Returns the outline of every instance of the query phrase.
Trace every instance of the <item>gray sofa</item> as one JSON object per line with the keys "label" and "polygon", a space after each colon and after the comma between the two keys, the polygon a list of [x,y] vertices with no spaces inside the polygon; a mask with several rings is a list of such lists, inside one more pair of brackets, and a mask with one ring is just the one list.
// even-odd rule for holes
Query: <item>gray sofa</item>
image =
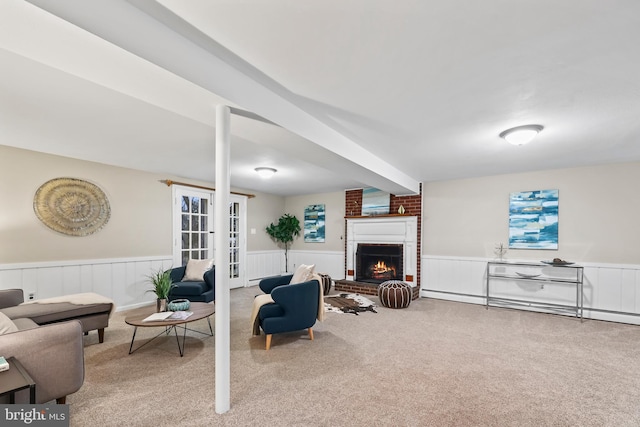
{"label": "gray sofa", "polygon": [[[40,404],[55,400],[61,404],[66,402],[66,396],[79,390],[84,380],[84,348],[82,327],[79,321],[74,320],[41,326],[26,318],[13,320],[19,331],[0,334],[0,354],[6,358],[13,356],[23,365],[36,384],[36,403]],[[23,390],[16,393],[15,398],[15,403],[29,403],[29,390]],[[0,403],[8,403],[8,396],[0,397]]]}
{"label": "gray sofa", "polygon": [[[104,330],[109,324],[109,316],[113,307],[112,303],[76,304],[65,302],[20,305],[24,300],[22,289],[0,290],[0,355],[6,358],[13,357],[19,360],[36,384],[36,403],[45,403],[55,399],[57,403],[65,403],[67,395],[78,391],[84,381],[84,341],[81,335],[97,328],[100,343],[104,341]],[[29,403],[29,390],[23,390],[16,393],[15,403]],[[8,396],[2,396],[0,403],[8,403]]]}
{"label": "gray sofa", "polygon": [[109,317],[112,308],[112,304],[108,303],[88,304],[73,304],[66,302],[61,302],[49,304],[32,304],[20,305],[24,300],[24,295],[22,289],[9,289],[7,290],[0,290],[0,311],[12,320],[25,318],[30,319],[38,325],[43,325],[71,320],[78,320],[81,324],[82,330],[85,334],[93,330],[97,330],[100,344],[104,341],[104,329],[108,327]]}
{"label": "gray sofa", "polygon": [[[0,322],[0,355],[6,358],[15,357],[24,367],[36,384],[36,403],[45,403],[55,399],[57,403],[65,403],[66,396],[79,390],[84,380],[84,346],[83,333],[97,329],[100,343],[104,341],[104,328],[108,326],[109,315],[112,308],[112,303],[84,304],[73,304],[65,302],[45,304],[32,304],[20,305],[23,301],[23,291],[19,289],[0,290]],[[15,403],[29,403],[29,390],[24,390],[16,393]],[[2,396],[0,403],[8,403],[8,396]]]}

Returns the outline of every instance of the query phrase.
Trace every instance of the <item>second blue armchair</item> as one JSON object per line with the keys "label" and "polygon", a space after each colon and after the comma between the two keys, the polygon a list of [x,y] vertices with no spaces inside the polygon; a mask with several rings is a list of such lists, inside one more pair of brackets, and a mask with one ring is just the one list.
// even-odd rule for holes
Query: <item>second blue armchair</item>
{"label": "second blue armchair", "polygon": [[205,272],[201,281],[182,281],[186,270],[186,266],[170,269],[170,274],[172,279],[173,285],[168,298],[170,302],[177,299],[187,299],[193,302],[210,302],[215,300],[215,266]]}
{"label": "second blue armchair", "polygon": [[306,282],[276,286],[271,289],[271,296],[275,303],[263,305],[258,312],[259,327],[266,333],[266,350],[270,350],[272,334],[307,329],[310,337],[313,341],[313,334],[312,327],[315,323],[318,315],[320,291],[320,284],[316,279]]}
{"label": "second blue armchair", "polygon": [[286,274],[284,275],[280,275],[268,277],[263,279],[259,282],[259,286],[262,291],[266,294],[271,294],[272,290],[279,286],[289,284],[294,274]]}

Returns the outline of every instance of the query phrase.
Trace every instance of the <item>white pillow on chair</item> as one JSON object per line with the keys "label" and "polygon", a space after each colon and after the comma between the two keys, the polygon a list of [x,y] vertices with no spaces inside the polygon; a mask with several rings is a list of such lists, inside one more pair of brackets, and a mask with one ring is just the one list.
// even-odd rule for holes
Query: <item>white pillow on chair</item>
{"label": "white pillow on chair", "polygon": [[305,282],[311,280],[313,273],[314,273],[315,265],[309,265],[301,264],[296,270],[291,279],[290,284],[300,283]]}
{"label": "white pillow on chair", "polygon": [[183,277],[182,281],[204,281],[204,273],[212,268],[214,260],[212,259],[206,259],[202,260],[190,259],[187,264],[184,277]]}

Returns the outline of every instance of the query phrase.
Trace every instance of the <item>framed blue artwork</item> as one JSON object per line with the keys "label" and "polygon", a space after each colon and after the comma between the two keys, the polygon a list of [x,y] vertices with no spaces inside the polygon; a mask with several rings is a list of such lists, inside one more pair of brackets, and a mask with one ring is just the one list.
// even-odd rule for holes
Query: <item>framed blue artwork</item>
{"label": "framed blue artwork", "polygon": [[304,242],[325,242],[325,204],[317,204],[315,205],[309,205],[305,207],[304,214]]}
{"label": "framed blue artwork", "polygon": [[535,191],[516,192],[510,194],[509,209],[509,249],[544,249],[554,250],[558,249],[558,204],[559,190],[539,190]]}
{"label": "framed blue artwork", "polygon": [[363,188],[362,205],[362,216],[375,215],[380,215],[389,214],[390,210],[390,193],[374,188]]}

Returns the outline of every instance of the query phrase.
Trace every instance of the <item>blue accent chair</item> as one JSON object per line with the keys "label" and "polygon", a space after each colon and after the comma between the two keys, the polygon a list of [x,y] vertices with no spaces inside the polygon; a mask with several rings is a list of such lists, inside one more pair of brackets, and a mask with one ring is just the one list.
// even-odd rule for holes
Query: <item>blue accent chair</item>
{"label": "blue accent chair", "polygon": [[173,284],[173,286],[169,294],[168,301],[172,301],[178,299],[186,299],[192,302],[203,302],[207,303],[215,300],[215,266],[204,273],[203,281],[182,281],[186,270],[186,266],[170,269],[170,274]]}
{"label": "blue accent chair", "polygon": [[273,276],[262,279],[259,283],[259,288],[266,294],[270,294],[273,289],[279,286],[289,284],[294,274],[286,274],[282,275]]}
{"label": "blue accent chair", "polygon": [[271,291],[271,296],[274,302],[262,306],[258,312],[259,324],[266,335],[266,350],[270,350],[272,334],[308,329],[309,337],[313,340],[312,326],[316,323],[318,312],[320,285],[316,279],[307,282],[274,286]]}

